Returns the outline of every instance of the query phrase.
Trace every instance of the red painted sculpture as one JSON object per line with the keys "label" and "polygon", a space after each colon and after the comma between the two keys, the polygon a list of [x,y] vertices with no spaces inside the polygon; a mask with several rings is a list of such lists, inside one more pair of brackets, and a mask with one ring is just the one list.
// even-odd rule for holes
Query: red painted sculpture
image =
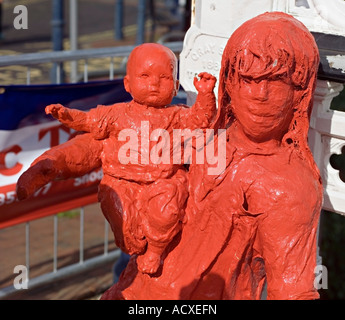
{"label": "red painted sculpture", "polygon": [[[80,175],[100,165],[105,169],[105,176],[100,185],[99,196],[104,214],[112,226],[117,243],[124,249],[131,248],[133,254],[119,281],[103,294],[102,299],[259,299],[267,281],[267,299],[315,299],[319,296],[314,286],[314,269],[316,265],[316,234],[322,199],[322,187],[319,173],[307,143],[310,116],[319,60],[317,47],[311,34],[299,21],[286,14],[275,12],[261,15],[246,22],[233,33],[224,50],[219,81],[219,105],[217,115],[213,120],[214,102],[211,93],[215,80],[207,74],[201,74],[201,80],[196,82],[199,93],[195,106],[187,110],[175,107],[161,109],[170,98],[155,104],[153,113],[131,101],[129,112],[124,105],[107,109],[102,107],[86,114],[56,106],[47,110],[71,127],[88,132],[46,152],[19,179],[17,189],[19,198],[24,198],[52,179],[63,179]],[[159,127],[169,131],[169,126],[226,129],[226,167],[218,175],[210,175],[208,170],[211,165],[206,161],[202,164],[192,162],[187,171],[181,166],[167,166],[176,169],[169,177],[161,175],[169,172],[162,163],[153,168],[144,166],[133,169],[133,178],[149,186],[132,188],[133,181],[120,184],[117,178],[127,178],[128,169],[115,161],[114,149],[108,143],[115,143],[113,135],[118,123],[142,130],[138,122],[146,118],[154,128]],[[150,237],[158,228],[160,237],[154,238],[154,258],[146,257],[144,251],[150,244]],[[153,212],[139,213],[143,206],[150,208],[146,201],[160,190],[161,198],[152,203]],[[130,72],[124,83],[135,100]],[[150,188],[157,180],[163,182],[156,188]],[[157,267],[157,255],[164,262]],[[147,60],[141,57],[137,58],[142,65]],[[141,104],[148,104],[145,93]],[[220,141],[220,135],[215,134],[214,139]],[[163,215],[165,219],[154,220]],[[169,216],[175,212],[175,219]],[[121,171],[111,170],[118,167]],[[180,226],[176,229],[176,220]]]}
{"label": "red painted sculpture", "polygon": [[[133,96],[132,102],[105,106],[99,106],[86,113],[79,110],[66,108],[58,104],[47,106],[46,113],[51,114],[63,124],[75,130],[91,133],[94,140],[99,141],[101,153],[100,158],[104,175],[99,190],[99,199],[104,214],[111,226],[114,233],[117,246],[131,255],[138,254],[137,261],[139,271],[151,274],[156,273],[161,263],[161,256],[167,245],[182,228],[185,208],[188,196],[188,182],[187,171],[182,161],[182,151],[179,161],[173,158],[172,150],[183,149],[183,145],[174,145],[173,130],[203,128],[208,127],[216,114],[216,104],[213,90],[217,79],[208,73],[199,73],[200,81],[196,77],[194,83],[199,93],[195,105],[191,108],[180,105],[167,107],[177,93],[179,85],[177,78],[177,60],[175,54],[169,49],[159,44],[150,43],[135,47],[128,60],[127,73],[124,79],[125,90]],[[54,160],[54,167],[59,170],[65,170],[65,162],[58,161],[56,150],[52,149],[35,161],[35,166],[42,172],[41,161],[48,158]],[[27,191],[18,189],[19,196]],[[31,173],[25,174],[31,180]],[[128,142],[124,143],[128,137]]]}

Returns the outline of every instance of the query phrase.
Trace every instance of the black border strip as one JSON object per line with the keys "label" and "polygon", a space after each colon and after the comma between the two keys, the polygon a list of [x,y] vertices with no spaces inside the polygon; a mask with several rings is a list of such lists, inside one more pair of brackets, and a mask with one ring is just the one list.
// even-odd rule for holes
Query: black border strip
{"label": "black border strip", "polygon": [[322,33],[312,32],[318,46],[320,55],[320,63],[318,73],[318,78],[324,80],[330,80],[343,83],[345,82],[345,72],[339,69],[333,68],[329,65],[326,57],[329,56],[343,55],[345,60],[345,37],[336,35],[326,34]]}

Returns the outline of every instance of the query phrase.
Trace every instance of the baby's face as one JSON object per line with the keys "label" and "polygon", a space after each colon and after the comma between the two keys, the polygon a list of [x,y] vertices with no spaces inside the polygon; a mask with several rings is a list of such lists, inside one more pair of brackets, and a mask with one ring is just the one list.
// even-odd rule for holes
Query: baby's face
{"label": "baby's face", "polygon": [[239,81],[230,88],[231,96],[231,107],[236,118],[242,127],[245,134],[254,141],[258,142],[262,142],[273,139],[280,140],[284,134],[288,129],[293,116],[294,96],[294,89],[292,85],[279,79],[259,79],[255,80],[246,78],[239,76]]}
{"label": "baby's face", "polygon": [[158,52],[153,51],[146,54],[138,55],[132,60],[133,64],[129,70],[125,78],[125,88],[132,96],[135,101],[143,105],[154,107],[163,107],[170,104],[173,98],[176,94],[179,86],[176,76],[174,62],[169,55],[163,52]]}

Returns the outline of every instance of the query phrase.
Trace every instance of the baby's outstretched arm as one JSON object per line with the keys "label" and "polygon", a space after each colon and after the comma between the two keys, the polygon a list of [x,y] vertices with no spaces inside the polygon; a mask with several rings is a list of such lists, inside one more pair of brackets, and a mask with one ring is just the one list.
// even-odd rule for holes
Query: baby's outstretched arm
{"label": "baby's outstretched arm", "polygon": [[87,113],[80,110],[74,109],[70,109],[60,104],[50,104],[45,109],[46,114],[51,114],[54,118],[58,120],[63,124],[70,128],[80,131],[91,132],[90,127],[87,115]]}
{"label": "baby's outstretched arm", "polygon": [[60,104],[52,104],[47,106],[45,110],[47,114],[51,114],[55,118],[68,127],[76,130],[91,133],[94,139],[104,139],[109,136],[108,127],[108,113],[110,108],[103,106],[99,106],[90,110],[91,111],[86,112],[76,109],[71,109],[64,106]]}
{"label": "baby's outstretched arm", "polygon": [[212,75],[206,72],[198,73],[199,80],[196,76],[194,79],[194,85],[198,93],[196,100],[192,108],[192,118],[195,125],[200,128],[206,128],[210,126],[216,115],[217,110],[216,107],[216,100],[214,92],[215,82],[216,84],[216,78]]}

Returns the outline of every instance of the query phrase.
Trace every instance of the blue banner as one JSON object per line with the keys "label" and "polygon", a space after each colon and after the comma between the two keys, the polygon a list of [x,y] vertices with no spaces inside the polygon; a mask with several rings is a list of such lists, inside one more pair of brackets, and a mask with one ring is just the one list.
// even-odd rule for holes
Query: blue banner
{"label": "blue banner", "polygon": [[95,107],[99,104],[106,105],[130,100],[131,96],[125,91],[123,84],[123,79],[118,79],[114,80],[102,81],[84,83],[55,85],[22,85],[0,86],[0,130],[14,130],[26,126],[54,120],[51,116],[46,116],[44,110],[47,105],[59,103],[67,107],[85,110]]}
{"label": "blue banner", "polygon": [[47,105],[59,103],[72,108],[87,110],[98,105],[108,105],[120,102],[130,101],[131,97],[124,89],[123,79],[108,81],[102,81],[73,84],[51,85],[16,85],[0,87],[0,229],[9,226],[92,203],[97,201],[97,188],[102,175],[102,168],[93,171],[80,178],[63,181],[52,181],[39,190],[31,197],[23,201],[17,201],[16,192],[16,184],[19,177],[30,165],[33,161],[45,151],[56,145],[66,142],[72,137],[74,132],[57,121],[51,115],[46,115],[44,110]]}

